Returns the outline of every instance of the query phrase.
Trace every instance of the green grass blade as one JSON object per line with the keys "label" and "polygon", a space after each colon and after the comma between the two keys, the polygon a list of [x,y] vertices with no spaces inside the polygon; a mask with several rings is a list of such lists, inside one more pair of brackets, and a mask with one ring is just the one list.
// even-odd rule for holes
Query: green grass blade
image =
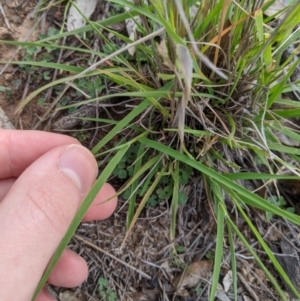
{"label": "green grass blade", "polygon": [[[120,23],[126,20],[138,15],[138,11],[131,11],[133,12],[128,12],[111,17],[105,19],[98,22],[94,22],[94,23],[97,27],[97,24],[102,27],[109,26],[111,25]],[[66,37],[75,35],[79,35],[90,31],[93,29],[90,25],[85,25],[87,26],[80,27],[80,28],[69,31],[49,37],[42,39],[38,41],[43,43],[53,41],[55,42],[60,39]]]}
{"label": "green grass blade", "polygon": [[[161,161],[162,157],[161,155],[158,155],[154,158],[158,158],[156,162],[154,162],[153,166],[147,175],[143,184],[143,186],[140,193],[143,197],[145,195],[147,191],[149,186],[150,186],[153,179],[157,173],[161,170],[161,166],[159,165],[159,161]],[[148,164],[147,162],[146,164]]]}
{"label": "green grass blade", "polygon": [[273,87],[271,89],[269,95],[270,95],[268,99],[267,108],[270,108],[273,103],[281,96],[283,90],[286,83],[289,79],[294,71],[294,70],[299,64],[298,60],[297,62],[293,63],[291,67],[285,76],[280,81],[280,82]]}
{"label": "green grass blade", "polygon": [[[278,262],[276,258],[273,253],[267,245],[264,240],[261,236],[256,228],[251,221],[246,213],[242,208],[238,202],[233,197],[235,204],[239,211],[242,215],[249,226],[251,230],[262,247],[271,261],[274,266],[280,275],[293,292],[298,299],[300,299],[300,295],[296,288],[294,286],[289,278],[286,274],[282,267]],[[279,291],[277,292],[281,295],[285,295],[284,294],[280,287],[278,285]]]}
{"label": "green grass blade", "polygon": [[92,153],[95,154],[112,139],[122,130],[136,117],[146,109],[151,103],[146,99],[143,101],[127,115],[103,138],[92,150]]}
{"label": "green grass blade", "polygon": [[209,177],[216,181],[228,189],[230,188],[238,193],[246,204],[262,210],[268,212],[275,214],[287,219],[295,224],[300,225],[300,221],[298,216],[296,215],[281,209],[274,205],[266,202],[264,199],[242,187],[233,182],[224,176],[207,167],[199,162],[188,157],[160,143],[150,140],[146,138],[140,138],[139,141],[144,144],[159,151],[176,159],[184,163],[189,165]]}
{"label": "green grass blade", "polygon": [[[138,179],[137,179],[132,183],[131,188],[131,194],[130,192],[131,197],[130,197],[128,209],[126,223],[126,229],[128,229],[134,215],[134,210],[136,206],[136,199],[137,195],[138,194],[134,193],[138,185]],[[142,163],[142,159],[143,159],[142,155],[145,151],[145,146],[141,144],[139,145],[139,149],[137,153],[137,159],[134,166],[133,174],[136,175],[141,168]]]}
{"label": "green grass blade", "polygon": [[[213,22],[213,19],[218,18],[219,14],[222,9],[223,3],[223,1],[218,1],[218,3],[214,6],[212,8],[208,15],[207,15],[203,21],[204,22],[199,23],[199,26],[195,29],[194,36],[196,40],[201,39],[201,35],[204,31],[209,29],[210,31],[209,24],[210,26]],[[205,5],[207,5],[206,2]]]}
{"label": "green grass blade", "polygon": [[212,181],[209,181],[211,188],[215,201],[215,208],[217,212],[217,230],[216,245],[214,261],[214,266],[212,278],[212,283],[209,297],[209,301],[214,301],[215,299],[217,288],[219,281],[220,272],[222,263],[223,253],[224,230],[224,210],[226,213],[226,209],[220,188],[217,184]]}
{"label": "green grass blade", "polygon": [[268,145],[271,150],[273,150],[278,151],[282,153],[291,154],[300,155],[300,149],[295,147],[286,146],[279,143],[277,143],[269,142]]}
{"label": "green grass blade", "polygon": [[133,217],[127,233],[128,234],[131,230],[136,222],[139,216],[146,204],[149,198],[155,190],[160,181],[162,176],[163,176],[164,172],[158,172],[155,179],[149,188],[146,193],[143,197]]}
{"label": "green grass blade", "polygon": [[286,175],[269,174],[257,173],[244,172],[238,173],[239,172],[235,173],[231,173],[223,174],[223,176],[231,180],[273,180],[277,179],[278,180],[282,179],[289,180],[300,180],[298,176]]}
{"label": "green grass blade", "polygon": [[[281,288],[280,287],[277,282],[277,281],[266,267],[259,258],[255,251],[252,248],[249,244],[247,240],[235,225],[231,219],[227,219],[227,221],[235,232],[239,238],[254,258],[267,277],[273,285],[277,292],[282,292]],[[286,295],[281,293],[280,296],[281,297],[283,301],[288,301]]]}
{"label": "green grass blade", "polygon": [[[47,68],[52,68],[50,69],[65,71],[65,72],[78,73],[79,73],[86,69],[84,68],[78,67],[66,64],[62,64],[49,62],[41,61],[12,61],[11,64],[13,64],[21,66],[23,65],[24,66],[26,65],[35,66]],[[6,63],[1,61],[0,61],[1,64]]]}
{"label": "green grass blade", "polygon": [[[38,95],[47,89],[55,86],[60,84],[64,84],[68,81],[73,79],[74,78],[73,74],[72,76],[65,77],[51,82],[37,89],[29,94],[17,107],[15,111],[15,113],[20,113],[26,105]],[[83,78],[91,76],[99,75],[99,72],[97,71],[91,71],[81,76],[80,78]],[[106,95],[102,98],[109,98],[109,95]]]}
{"label": "green grass blade", "polygon": [[170,234],[170,239],[173,241],[175,239],[176,233],[176,218],[178,206],[179,183],[179,164],[181,164],[177,161],[176,163],[175,161],[175,170],[170,174],[172,174],[173,182],[173,190],[171,204],[171,215]]}
{"label": "green grass blade", "polygon": [[126,191],[134,182],[138,180],[139,177],[149,169],[151,168],[151,170],[147,177],[145,182],[144,183],[142,190],[140,194],[143,195],[147,192],[149,186],[152,178],[155,174],[157,174],[159,167],[157,164],[161,159],[161,155],[156,155],[156,156],[152,158],[142,166],[141,167],[126,184],[122,189],[118,191],[118,195],[119,195]]}
{"label": "green grass blade", "polygon": [[172,28],[170,25],[163,16],[159,15],[156,15],[151,12],[149,8],[147,9],[143,7],[136,5],[131,2],[124,0],[109,0],[109,2],[115,3],[131,8],[133,12],[134,11],[146,16],[153,21],[158,22],[156,23],[161,24],[172,38],[174,42],[180,44],[184,44],[183,41]]}
{"label": "green grass blade", "polygon": [[[295,141],[299,143],[300,143],[300,135],[295,132],[295,130],[293,130],[287,127],[274,122],[271,122],[269,125],[276,130],[287,136],[291,138]],[[287,124],[289,125],[288,122]]]}
{"label": "green grass blade", "polygon": [[227,230],[230,249],[231,264],[232,278],[232,282],[234,297],[234,301],[236,301],[238,300],[237,283],[237,265],[235,253],[235,244],[232,233],[232,229],[229,223],[226,222],[227,226]]}

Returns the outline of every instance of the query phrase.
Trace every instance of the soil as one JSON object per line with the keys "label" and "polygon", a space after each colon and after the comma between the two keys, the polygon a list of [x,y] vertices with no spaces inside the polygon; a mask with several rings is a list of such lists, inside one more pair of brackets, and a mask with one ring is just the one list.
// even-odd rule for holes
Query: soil
{"label": "soil", "polygon": [[[36,25],[36,19],[32,14],[38,1],[23,1],[25,5],[16,5],[16,1],[8,0],[1,4],[5,15],[1,14],[0,19],[0,40],[23,41],[35,41],[37,38],[40,30]],[[14,109],[22,99],[27,76],[18,72],[18,67],[6,63],[1,69],[0,76],[0,85],[11,90],[5,93],[0,93],[0,106],[6,113],[10,120],[15,126],[16,128],[27,129],[32,128],[35,117],[35,109],[36,105],[26,108],[23,115],[16,118],[14,115]],[[22,60],[25,52],[15,46],[7,45],[0,43],[0,62],[6,62]]]}
{"label": "soil", "polygon": [[[146,207],[131,232],[126,232],[126,213],[129,205],[124,200],[120,199],[118,208],[112,217],[102,222],[84,223],[80,226],[69,247],[85,258],[89,265],[89,277],[81,287],[70,290],[52,288],[60,301],[115,300],[187,300],[208,300],[209,283],[213,270],[213,259],[216,240],[216,226],[214,214],[205,194],[202,181],[196,177],[189,182],[188,203],[179,207],[177,219],[176,239],[170,240],[170,205],[167,200],[154,207]],[[42,105],[35,99],[25,106],[21,114],[16,114],[16,110],[24,99],[38,87],[30,81],[30,75],[20,69],[19,65],[5,64],[3,62],[23,60],[25,52],[17,47],[0,43],[0,60],[2,64],[0,74],[0,86],[7,88],[6,92],[0,93],[0,105],[16,129],[32,129],[51,130],[51,124],[58,120],[57,116],[37,127],[38,121],[51,105],[52,98]],[[0,39],[15,41],[35,41],[40,33],[44,33],[63,13],[63,6],[50,11],[44,19],[39,19],[40,14],[33,14],[38,1],[26,0],[19,4],[14,0],[0,1],[4,12],[0,16]],[[237,241],[236,246],[238,277],[238,300],[280,300],[262,271],[245,248]],[[233,296],[226,288],[226,280],[230,275],[230,248],[226,240],[220,282],[220,287],[218,291],[218,300],[232,300]],[[283,239],[276,231],[276,227],[267,232],[269,227],[267,223],[262,224],[257,212],[248,213],[267,240],[280,252],[279,241]],[[240,230],[256,248],[253,235],[242,221],[236,220]],[[86,134],[84,143],[89,146],[92,138],[97,137],[93,144],[104,135],[95,131],[95,135]],[[286,231],[285,235],[292,240],[297,238]],[[275,271],[270,267],[270,271],[278,278]],[[104,281],[99,290],[99,280]],[[76,130],[69,133],[76,137]],[[278,226],[282,234],[284,226]],[[120,183],[111,181],[120,187]]]}

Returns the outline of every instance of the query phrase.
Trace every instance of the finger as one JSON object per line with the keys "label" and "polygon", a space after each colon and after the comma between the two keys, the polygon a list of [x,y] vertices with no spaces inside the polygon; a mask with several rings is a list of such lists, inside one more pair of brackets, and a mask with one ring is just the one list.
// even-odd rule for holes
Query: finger
{"label": "finger", "polygon": [[[81,257],[69,250],[65,250],[52,272],[50,278],[49,276],[48,282],[54,285],[61,287],[74,287],[80,285],[86,278],[88,272],[87,267],[86,261]],[[105,184],[98,194],[90,208],[84,218],[84,221],[98,220],[102,220],[110,216],[114,211],[116,207],[117,203],[117,197],[113,197],[112,199],[107,202],[103,203],[105,201],[115,195],[115,191],[110,184]],[[0,181],[0,202],[7,193],[15,182],[16,180],[15,178],[11,178]],[[1,196],[3,193],[3,197]]]}
{"label": "finger", "polygon": [[9,179],[4,179],[0,180],[0,202],[1,202],[8,192],[16,180],[15,178],[7,178]]}
{"label": "finger", "polygon": [[[10,300],[13,295],[15,300],[26,301],[30,300],[36,286],[57,246],[64,235],[82,200],[94,181],[97,174],[97,164],[91,153],[81,146],[73,144],[71,147],[61,146],[51,150],[42,156],[23,172],[12,187],[1,203],[0,218],[0,264],[1,268],[0,279],[1,286],[0,295],[0,300]],[[16,283],[22,284],[23,292],[18,292],[14,289]]]}
{"label": "finger", "polygon": [[[107,218],[114,212],[117,205],[117,197],[113,195],[115,195],[115,190],[110,184],[106,183],[99,192],[86,214],[82,221],[102,220]],[[5,196],[8,192],[17,179],[12,178],[0,180],[0,202]],[[109,201],[106,200],[109,199]]]}
{"label": "finger", "polygon": [[53,148],[61,145],[72,144],[80,144],[77,140],[68,136],[38,131],[21,131],[0,129],[0,179],[13,177],[17,177],[31,164],[39,157]]}
{"label": "finger", "polygon": [[102,220],[107,218],[115,211],[117,204],[117,198],[115,195],[116,193],[114,189],[110,184],[106,183],[101,189],[83,219],[83,221]]}
{"label": "finger", "polygon": [[66,249],[63,253],[58,262],[52,271],[48,281],[50,284],[61,287],[65,287],[70,288],[78,286],[83,283],[86,278],[88,274],[88,267],[86,261],[81,257],[75,253],[70,250]]}

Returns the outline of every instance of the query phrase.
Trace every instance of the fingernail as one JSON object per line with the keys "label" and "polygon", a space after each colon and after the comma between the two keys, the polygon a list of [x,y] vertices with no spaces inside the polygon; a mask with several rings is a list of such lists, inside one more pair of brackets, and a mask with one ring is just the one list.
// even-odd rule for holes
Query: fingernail
{"label": "fingernail", "polygon": [[95,173],[95,163],[91,158],[91,153],[87,149],[82,146],[74,144],[66,148],[60,157],[59,162],[59,166],[60,170],[66,174],[79,189],[81,193],[85,193],[91,188],[92,182],[95,177],[91,179],[91,173]]}

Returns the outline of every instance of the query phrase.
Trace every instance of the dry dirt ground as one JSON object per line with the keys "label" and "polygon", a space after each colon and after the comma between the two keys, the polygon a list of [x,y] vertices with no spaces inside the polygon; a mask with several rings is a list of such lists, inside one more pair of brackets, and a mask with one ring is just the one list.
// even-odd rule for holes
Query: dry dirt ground
{"label": "dry dirt ground", "polygon": [[[216,227],[214,215],[204,192],[203,182],[191,179],[187,188],[190,200],[178,210],[177,234],[175,240],[170,241],[170,210],[168,200],[158,206],[146,208],[134,227],[128,234],[125,230],[127,203],[121,199],[115,214],[106,221],[81,224],[69,247],[85,258],[89,265],[89,277],[81,287],[70,290],[53,288],[60,301],[117,300],[151,301],[158,300],[181,300],[192,301],[207,300],[213,266],[213,260],[216,238]],[[0,106],[17,129],[33,129],[51,103],[51,99],[42,105],[36,100],[27,105],[20,116],[14,114],[15,109],[25,97],[38,88],[37,84],[31,81],[30,75],[20,69],[18,65],[13,65],[2,63],[24,59],[24,51],[14,46],[0,44],[0,87],[7,89],[0,93]],[[37,1],[30,0],[0,1],[2,11],[0,15],[0,40],[35,41],[40,33],[47,30],[50,25],[56,27],[60,24],[56,21],[63,15],[63,7],[59,5],[56,9],[48,11],[42,19],[40,14],[35,12]],[[238,300],[250,301],[265,300],[280,300],[268,281],[247,250],[236,240],[236,248],[238,279]],[[260,211],[255,214],[249,212],[261,233],[273,246],[275,252],[293,253],[294,249],[288,250],[278,234],[277,228],[284,232],[285,226],[279,221],[272,229],[266,224],[261,224]],[[216,300],[234,300],[230,288],[230,254],[229,246],[224,242],[224,258],[220,280],[220,286]],[[237,225],[258,253],[265,257],[242,220],[236,220]],[[291,235],[286,233],[286,237],[291,240],[296,239],[297,230],[290,226]],[[49,123],[45,122],[39,129],[49,130]],[[276,278],[280,281],[272,267],[269,268]],[[295,257],[293,262],[296,267],[299,260]]]}
{"label": "dry dirt ground", "polygon": [[[2,7],[0,19],[0,40],[29,41],[33,41],[37,39],[38,29],[35,29],[35,18],[31,15],[36,5],[35,1],[25,1],[24,4],[19,6],[15,1],[0,1]],[[13,112],[14,108],[24,95],[22,95],[22,89],[19,88],[26,86],[25,85],[26,76],[20,73],[14,66],[8,64],[6,65],[2,65],[0,73],[0,86],[8,88],[7,92],[0,93],[0,106],[6,113],[10,120],[14,123],[17,128],[30,128],[34,119],[34,110],[28,109],[23,117],[19,119],[14,119]],[[11,60],[18,60],[23,58],[24,52],[13,46],[0,44],[0,58],[1,62],[8,62]]]}

